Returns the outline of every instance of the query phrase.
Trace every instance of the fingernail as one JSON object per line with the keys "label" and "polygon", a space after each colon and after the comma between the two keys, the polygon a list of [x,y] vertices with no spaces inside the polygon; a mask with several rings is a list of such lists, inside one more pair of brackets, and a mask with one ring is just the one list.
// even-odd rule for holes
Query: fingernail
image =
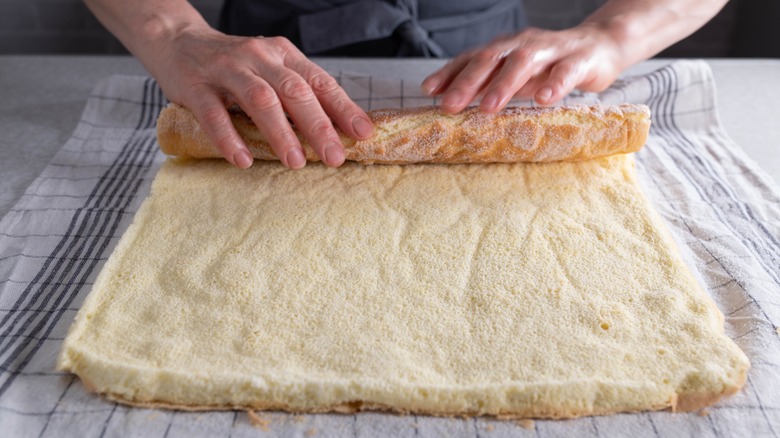
{"label": "fingernail", "polygon": [[539,101],[547,101],[551,98],[553,90],[549,87],[545,87],[541,89],[536,93],[536,100]]}
{"label": "fingernail", "polygon": [[242,149],[233,154],[233,163],[238,167],[244,169],[249,167],[252,165],[253,159],[251,155],[247,151]]}
{"label": "fingernail", "polygon": [[335,144],[327,146],[324,150],[326,160],[326,164],[330,166],[337,167],[344,163],[345,155],[342,144]]}
{"label": "fingernail", "polygon": [[483,110],[491,111],[495,110],[498,106],[500,101],[499,96],[495,93],[491,92],[486,97],[482,99],[481,104]]}
{"label": "fingernail", "polygon": [[373,131],[373,127],[371,123],[366,119],[362,117],[357,117],[352,121],[353,128],[357,135],[363,138],[366,138],[372,135]]}
{"label": "fingernail", "polygon": [[429,77],[422,82],[421,87],[424,92],[429,95],[433,94],[440,86],[441,82],[438,78],[433,77]]}
{"label": "fingernail", "polygon": [[445,95],[442,101],[442,106],[449,107],[456,107],[461,105],[462,98],[460,93],[450,93]]}
{"label": "fingernail", "polygon": [[299,169],[305,166],[306,160],[301,150],[297,148],[292,148],[294,149],[289,150],[286,156],[287,163],[289,168],[294,169]]}

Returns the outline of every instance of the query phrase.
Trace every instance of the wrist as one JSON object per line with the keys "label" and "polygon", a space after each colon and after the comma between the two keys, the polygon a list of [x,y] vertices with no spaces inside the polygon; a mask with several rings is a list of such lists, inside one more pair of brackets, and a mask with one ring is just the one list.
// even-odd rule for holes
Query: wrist
{"label": "wrist", "polygon": [[181,46],[187,44],[188,36],[213,32],[217,32],[208,25],[198,13],[195,17],[177,16],[164,13],[148,15],[140,27],[137,37],[133,39],[133,45],[127,45],[130,52],[140,60],[147,70],[159,81],[164,81],[171,72],[171,62],[179,57],[176,55],[187,51]]}
{"label": "wrist", "polygon": [[646,58],[645,52],[640,43],[643,39],[640,27],[637,21],[625,15],[617,15],[603,18],[590,17],[577,27],[582,30],[592,34],[597,34],[602,43],[607,45],[615,54],[614,61],[617,68],[621,71]]}
{"label": "wrist", "polygon": [[183,5],[179,5],[175,8],[162,7],[151,10],[147,8],[140,8],[132,12],[132,16],[122,22],[124,28],[119,32],[126,38],[121,38],[128,50],[145,64],[153,62],[157,55],[171,45],[181,36],[189,32],[212,30],[199,13],[185,1]]}

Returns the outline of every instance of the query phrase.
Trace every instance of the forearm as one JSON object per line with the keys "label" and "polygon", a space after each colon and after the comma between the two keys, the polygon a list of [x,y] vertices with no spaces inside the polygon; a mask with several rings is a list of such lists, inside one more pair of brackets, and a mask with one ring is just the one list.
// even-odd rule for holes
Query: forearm
{"label": "forearm", "polygon": [[200,14],[185,0],[135,0],[131,1],[121,0],[85,0],[85,3],[102,24],[120,40],[130,52],[141,60],[148,69],[154,62],[154,57],[158,50],[186,29],[209,29],[208,25]]}
{"label": "forearm", "polygon": [[598,26],[604,28],[612,37],[626,61],[624,68],[653,56],[667,47],[691,34],[712,18],[726,4],[728,0],[610,0],[583,22],[582,26]]}

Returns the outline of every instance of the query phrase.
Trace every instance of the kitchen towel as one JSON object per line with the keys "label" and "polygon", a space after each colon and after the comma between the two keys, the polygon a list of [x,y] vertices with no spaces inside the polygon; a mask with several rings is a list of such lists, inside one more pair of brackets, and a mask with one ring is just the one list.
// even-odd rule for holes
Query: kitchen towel
{"label": "kitchen towel", "polygon": [[[482,437],[525,436],[779,436],[780,430],[780,305],[780,191],[723,131],[718,119],[713,78],[706,62],[681,60],[646,75],[623,78],[603,93],[573,93],[564,103],[645,103],[652,109],[653,124],[647,146],[636,156],[641,185],[668,225],[693,271],[726,317],[726,332],[750,358],[752,365],[744,390],[701,413],[677,414],[666,412],[627,414],[562,421],[513,422],[488,418],[442,418],[375,413],[299,415],[276,412],[210,412],[194,413],[132,408],[109,402],[86,391],[78,378],[54,370],[55,360],[70,323],[89,292],[94,279],[143,200],[163,157],[156,145],[154,123],[166,100],[152,78],[113,76],[97,85],[71,138],[0,223],[0,431],[11,436],[257,436],[453,436]],[[420,95],[415,82],[331,72],[364,109],[434,104],[433,99]]]}

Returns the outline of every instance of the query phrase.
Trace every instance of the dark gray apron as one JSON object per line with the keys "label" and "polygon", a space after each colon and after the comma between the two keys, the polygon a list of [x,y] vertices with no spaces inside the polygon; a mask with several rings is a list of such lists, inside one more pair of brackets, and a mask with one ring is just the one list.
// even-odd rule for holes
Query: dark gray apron
{"label": "dark gray apron", "polygon": [[229,34],[251,36],[262,35],[287,37],[307,55],[331,56],[382,57],[399,56],[450,57],[470,48],[484,44],[501,34],[517,32],[528,25],[521,0],[226,0],[220,21],[220,29]]}

